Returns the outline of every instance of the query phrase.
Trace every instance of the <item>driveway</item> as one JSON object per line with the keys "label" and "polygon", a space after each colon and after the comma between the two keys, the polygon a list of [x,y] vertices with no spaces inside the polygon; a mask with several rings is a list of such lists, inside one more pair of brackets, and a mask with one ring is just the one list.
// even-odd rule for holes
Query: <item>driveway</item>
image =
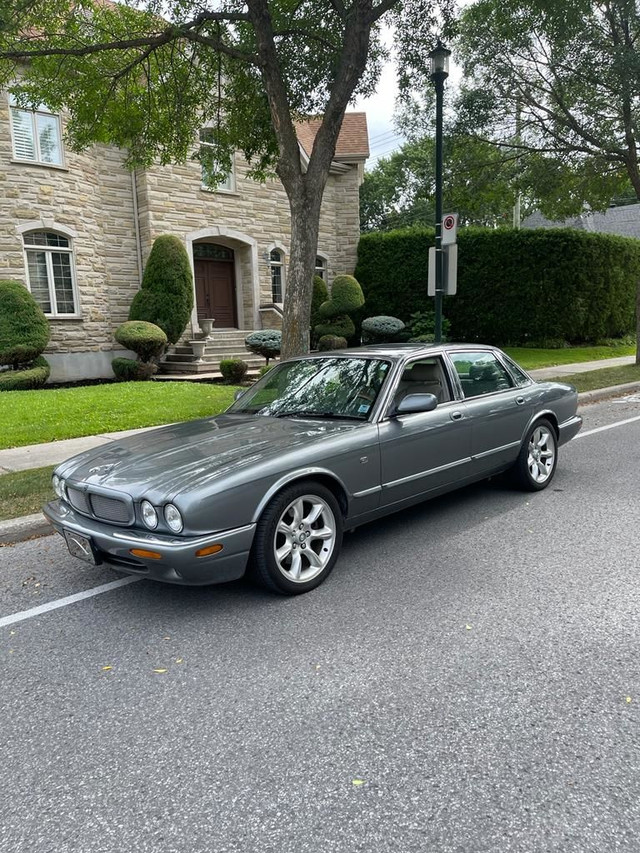
{"label": "driveway", "polygon": [[[0,549],[0,650],[2,803],[0,849],[17,853],[200,853],[292,853],[444,851],[604,851],[636,849],[640,832],[640,585],[638,581],[640,397],[587,406],[582,436],[562,450],[553,486],[539,494],[521,494],[497,482],[479,484],[347,535],[342,557],[327,584],[299,598],[276,598],[241,583],[202,589],[174,588],[137,580],[94,594],[95,589],[118,578],[109,571],[88,568],[69,557],[59,536]],[[8,624],[1,619],[14,613],[26,617]],[[67,604],[66,598],[84,592],[88,596]]]}

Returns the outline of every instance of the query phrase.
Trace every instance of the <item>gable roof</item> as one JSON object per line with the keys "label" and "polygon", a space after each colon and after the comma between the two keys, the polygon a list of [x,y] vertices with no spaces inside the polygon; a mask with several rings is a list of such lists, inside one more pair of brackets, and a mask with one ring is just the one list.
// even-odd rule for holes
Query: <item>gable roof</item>
{"label": "gable roof", "polygon": [[586,213],[563,221],[552,221],[547,219],[537,210],[522,222],[522,228],[550,228],[567,227],[592,232],[604,233],[630,237],[640,238],[640,203],[608,208],[605,212]]}
{"label": "gable roof", "polygon": [[[366,113],[362,112],[351,112],[344,115],[342,126],[338,137],[334,161],[341,162],[355,162],[364,161],[369,155],[369,144]],[[307,156],[311,154],[316,135],[322,123],[322,118],[311,118],[296,123],[295,127],[299,142]]]}

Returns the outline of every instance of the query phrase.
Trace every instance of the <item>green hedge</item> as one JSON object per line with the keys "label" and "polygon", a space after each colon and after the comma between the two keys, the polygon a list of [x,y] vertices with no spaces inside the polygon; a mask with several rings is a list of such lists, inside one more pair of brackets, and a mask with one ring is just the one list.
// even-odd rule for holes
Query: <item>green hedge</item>
{"label": "green hedge", "polygon": [[32,362],[39,356],[48,344],[50,334],[49,325],[42,310],[28,290],[20,282],[3,279],[0,283],[0,364],[7,364],[15,367]]}
{"label": "green hedge", "polygon": [[50,374],[50,367],[46,359],[42,356],[38,356],[31,365],[23,369],[11,370],[4,370],[0,371],[0,391],[28,390],[40,388],[44,386]]}
{"label": "green hedge", "polygon": [[[500,344],[517,344],[554,339],[577,343],[618,337],[635,332],[635,302],[640,273],[640,240],[565,229],[464,229],[458,234],[458,295],[445,298],[444,314],[451,322],[451,338],[455,340],[482,341]],[[434,301],[427,296],[428,248],[435,242],[432,229],[413,228],[389,232],[365,234],[360,239],[356,275],[364,291],[368,314],[390,314],[408,322],[412,313],[425,310]]]}

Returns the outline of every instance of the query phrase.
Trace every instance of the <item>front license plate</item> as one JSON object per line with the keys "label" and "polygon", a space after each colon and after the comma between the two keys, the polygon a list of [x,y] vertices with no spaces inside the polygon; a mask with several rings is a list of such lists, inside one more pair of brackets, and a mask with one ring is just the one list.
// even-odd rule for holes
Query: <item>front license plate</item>
{"label": "front license plate", "polygon": [[90,539],[80,534],[65,529],[64,534],[67,544],[69,552],[73,556],[95,565],[96,561]]}

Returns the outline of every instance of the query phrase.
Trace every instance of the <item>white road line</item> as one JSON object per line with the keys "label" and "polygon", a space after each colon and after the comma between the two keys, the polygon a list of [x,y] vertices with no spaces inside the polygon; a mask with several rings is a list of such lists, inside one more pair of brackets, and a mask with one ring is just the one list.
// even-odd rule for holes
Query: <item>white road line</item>
{"label": "white road line", "polygon": [[112,590],[141,580],[141,577],[127,577],[56,600],[51,601],[36,607],[24,611],[0,618],[0,628],[22,621],[26,620],[45,613]]}
{"label": "white road line", "polygon": [[640,421],[640,416],[635,416],[630,418],[589,430],[579,432],[573,441],[601,432],[606,431],[621,426],[634,422]]}

